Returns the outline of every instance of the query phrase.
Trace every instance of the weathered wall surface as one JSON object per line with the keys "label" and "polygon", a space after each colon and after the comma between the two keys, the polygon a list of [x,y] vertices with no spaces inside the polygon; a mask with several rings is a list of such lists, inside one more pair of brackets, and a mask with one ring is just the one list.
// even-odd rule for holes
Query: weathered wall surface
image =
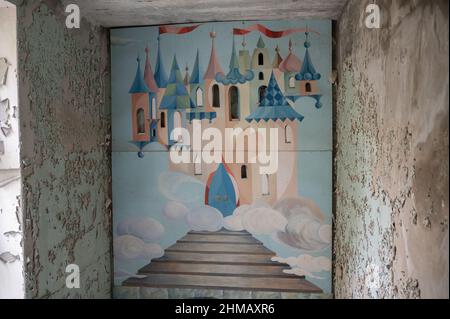
{"label": "weathered wall surface", "polygon": [[[24,237],[26,285],[26,296],[30,298],[91,297],[110,298],[111,270],[110,153],[109,145],[110,135],[109,74],[107,32],[82,20],[80,29],[66,29],[64,9],[58,0],[26,1],[17,1],[18,9],[19,92],[20,108],[21,150],[21,168],[23,179]],[[67,264],[78,264],[81,272],[81,289],[66,289],[66,268]]]}
{"label": "weathered wall surface", "polygon": [[369,30],[364,26],[365,8],[369,1],[350,0],[338,24],[338,50],[339,81],[336,111],[336,207],[334,245],[334,285],[336,298],[356,297],[413,298],[449,297],[448,258],[449,175],[448,138],[449,116],[448,91],[448,4],[447,0],[431,1],[376,1],[381,7],[382,28]]}
{"label": "weathered wall surface", "polygon": [[15,6],[0,0],[0,298],[24,298],[23,254],[22,239],[22,212],[20,203],[21,193],[20,170],[18,117],[17,106],[17,55],[16,12]]}

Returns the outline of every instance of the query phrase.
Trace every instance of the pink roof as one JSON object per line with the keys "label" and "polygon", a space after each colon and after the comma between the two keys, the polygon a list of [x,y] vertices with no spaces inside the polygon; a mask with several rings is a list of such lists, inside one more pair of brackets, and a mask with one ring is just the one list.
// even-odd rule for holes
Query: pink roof
{"label": "pink roof", "polygon": [[144,80],[151,92],[156,92],[158,91],[158,87],[155,80],[154,76],[149,59],[149,49],[147,48],[145,49],[146,55],[146,60],[144,72]]}
{"label": "pink roof", "polygon": [[292,52],[292,42],[290,39],[289,44],[289,53],[287,57],[280,63],[279,68],[282,72],[299,72],[301,68],[302,63],[300,59]]}
{"label": "pink roof", "polygon": [[210,60],[208,66],[208,67],[204,75],[204,79],[215,79],[216,74],[220,73],[224,73],[217,59],[215,48],[215,44],[214,40],[215,36],[215,32],[211,32],[210,36],[212,39],[212,44]]}

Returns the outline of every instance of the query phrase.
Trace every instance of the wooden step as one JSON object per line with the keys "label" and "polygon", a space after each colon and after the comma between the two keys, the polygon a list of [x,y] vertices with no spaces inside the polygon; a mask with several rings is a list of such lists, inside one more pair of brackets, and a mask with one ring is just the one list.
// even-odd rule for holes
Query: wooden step
{"label": "wooden step", "polygon": [[263,244],[258,240],[250,236],[234,236],[219,234],[210,235],[200,234],[188,234],[181,239],[177,242],[196,242],[219,243],[226,243],[249,244]]}
{"label": "wooden step", "polygon": [[267,277],[263,278],[259,277],[227,276],[183,274],[150,274],[145,278],[130,278],[124,281],[121,285],[128,286],[148,287],[169,288],[190,288],[213,289],[253,290],[268,291],[299,292],[314,293],[322,292],[321,289],[306,280],[302,278],[275,278]]}
{"label": "wooden step", "polygon": [[290,268],[286,265],[281,264],[277,265],[269,265],[265,264],[257,265],[243,265],[215,263],[200,263],[196,262],[188,263],[169,261],[165,262],[151,263],[138,271],[138,274],[142,275],[154,273],[164,273],[187,274],[221,275],[224,276],[235,275],[233,276],[270,277],[299,278],[298,276],[287,274],[282,271]]}
{"label": "wooden step", "polygon": [[[271,260],[271,256],[263,254],[247,255],[246,254],[245,259],[242,254],[228,253],[215,253],[193,252],[182,252],[174,251],[174,252],[165,250],[165,256],[152,260],[152,263],[169,261],[190,262],[213,263],[231,264],[246,265],[279,265],[280,263]],[[272,256],[276,256],[273,253]]]}
{"label": "wooden step", "polygon": [[197,252],[220,253],[250,254],[263,254],[272,256],[274,253],[260,244],[257,245],[253,244],[246,244],[224,243],[206,243],[178,242],[167,249],[166,248],[166,252],[171,252],[175,251],[184,252]]}
{"label": "wooden step", "polygon": [[203,235],[222,235],[241,236],[252,236],[249,232],[245,231],[230,231],[225,229],[221,229],[221,230],[215,232],[201,231],[192,231],[188,232],[188,234]]}

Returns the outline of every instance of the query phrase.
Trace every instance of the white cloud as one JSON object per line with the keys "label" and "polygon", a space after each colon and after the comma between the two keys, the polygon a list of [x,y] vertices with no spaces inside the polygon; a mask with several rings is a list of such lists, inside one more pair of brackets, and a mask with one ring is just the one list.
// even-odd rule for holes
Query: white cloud
{"label": "white cloud", "polygon": [[251,205],[241,205],[240,207],[236,208],[232,215],[225,217],[225,229],[236,231],[246,230],[251,233],[256,235],[269,234],[284,230],[287,222],[286,218],[278,212],[270,207],[270,205],[263,201],[258,201]]}
{"label": "white cloud", "polygon": [[316,205],[312,201],[302,198],[290,198],[292,199],[282,200],[276,203],[273,207],[276,209],[287,218],[287,225],[285,230],[277,233],[278,239],[289,246],[305,250],[314,251],[321,250],[329,246],[331,242],[331,226],[324,222],[324,215]]}
{"label": "white cloud", "polygon": [[146,243],[141,239],[131,235],[123,235],[115,238],[114,241],[114,254],[115,258],[128,260],[131,259],[138,259],[142,258],[149,259],[158,258],[163,256],[164,252],[160,245],[152,243]]}
{"label": "white cloud", "polygon": [[120,222],[117,227],[117,235],[132,235],[141,239],[144,241],[149,242],[155,241],[163,237],[165,231],[163,226],[156,220],[152,218],[148,217],[131,217]]}
{"label": "white cloud", "polygon": [[256,235],[270,234],[277,231],[283,231],[286,226],[287,222],[286,218],[277,211],[271,208],[266,208],[260,207],[258,208],[253,208],[246,212],[242,217],[242,224],[245,229],[249,232]]}
{"label": "white cloud", "polygon": [[158,187],[160,192],[169,200],[174,201],[185,203],[199,203],[204,201],[204,195],[205,185],[200,181],[192,177],[182,173],[174,172],[162,172],[158,178]]}
{"label": "white cloud", "polygon": [[168,202],[167,202],[163,210],[165,216],[169,218],[170,219],[180,219],[185,218],[189,211],[189,209],[183,204],[179,202],[174,201],[170,201]]}
{"label": "white cloud", "polygon": [[193,209],[187,214],[186,219],[188,225],[192,230],[197,231],[211,231],[211,232],[220,230],[223,226],[224,222],[223,216],[220,211],[213,207],[205,205],[197,207]]}
{"label": "white cloud", "polygon": [[297,257],[290,257],[286,258],[280,257],[273,257],[272,260],[275,261],[288,264],[292,269],[284,270],[285,273],[298,275],[299,276],[307,276],[318,279],[322,279],[324,278],[314,275],[314,273],[327,272],[331,271],[331,261],[328,257],[322,256],[315,257],[313,256],[304,254]]}

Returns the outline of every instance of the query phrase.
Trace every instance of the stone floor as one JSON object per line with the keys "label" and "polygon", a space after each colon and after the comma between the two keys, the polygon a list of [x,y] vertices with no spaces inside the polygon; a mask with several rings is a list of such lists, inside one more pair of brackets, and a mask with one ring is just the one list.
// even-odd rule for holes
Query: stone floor
{"label": "stone floor", "polygon": [[283,292],[258,291],[238,290],[205,289],[169,288],[157,288],[133,287],[115,286],[113,292],[113,297],[116,299],[192,299],[197,298],[234,299],[331,299],[333,295],[322,293],[305,293]]}

